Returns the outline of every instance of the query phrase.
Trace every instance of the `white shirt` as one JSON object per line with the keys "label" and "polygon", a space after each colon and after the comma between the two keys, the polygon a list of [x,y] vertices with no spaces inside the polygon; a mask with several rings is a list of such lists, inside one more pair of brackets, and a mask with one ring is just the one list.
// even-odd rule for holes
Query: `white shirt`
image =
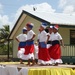
{"label": "white shirt", "polygon": [[25,34],[21,34],[16,37],[20,42],[23,42],[27,40],[27,35]]}
{"label": "white shirt", "polygon": [[51,37],[52,41],[57,40],[62,40],[62,37],[61,36],[58,32],[51,35],[53,36]]}
{"label": "white shirt", "polygon": [[33,36],[35,33],[34,34],[33,30],[29,30],[31,31],[28,31],[27,36],[27,40],[30,40]]}
{"label": "white shirt", "polygon": [[52,36],[54,33],[52,31],[51,35],[49,32],[49,37],[50,35],[49,41],[52,41]]}
{"label": "white shirt", "polygon": [[47,37],[48,39],[47,35],[48,35],[44,30],[40,33],[39,34],[39,38],[38,36],[39,42],[43,42],[47,41]]}

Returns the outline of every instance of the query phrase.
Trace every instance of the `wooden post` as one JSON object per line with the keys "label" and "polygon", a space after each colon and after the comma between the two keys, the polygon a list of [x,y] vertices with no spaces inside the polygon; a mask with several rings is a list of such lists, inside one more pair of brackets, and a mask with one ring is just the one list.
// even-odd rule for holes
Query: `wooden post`
{"label": "wooden post", "polygon": [[9,37],[8,39],[8,57],[7,55],[9,61]]}

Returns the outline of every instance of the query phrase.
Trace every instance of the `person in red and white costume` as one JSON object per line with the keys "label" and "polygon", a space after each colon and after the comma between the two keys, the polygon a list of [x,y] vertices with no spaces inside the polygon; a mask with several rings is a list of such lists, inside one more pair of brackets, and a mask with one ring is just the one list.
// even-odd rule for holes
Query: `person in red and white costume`
{"label": "person in red and white costume", "polygon": [[46,23],[42,23],[39,30],[40,30],[40,32],[38,36],[39,45],[38,58],[38,64],[43,65],[45,65],[52,64],[50,60],[49,52],[48,51],[47,47],[47,43],[49,39],[49,37],[46,32],[45,29],[47,26],[47,24]]}
{"label": "person in red and white costume", "polygon": [[61,50],[60,43],[64,48],[64,45],[63,40],[61,36],[58,32],[59,25],[58,27],[58,25],[54,25],[53,30],[54,34],[53,34],[51,39],[52,41],[52,45],[49,49],[49,53],[51,57],[52,61],[53,59],[53,64],[56,65],[63,63],[61,57]]}
{"label": "person in red and white costume", "polygon": [[23,33],[18,35],[16,38],[16,39],[19,43],[17,56],[18,56],[19,59],[20,57],[20,64],[23,64],[23,61],[22,61],[24,58],[25,47],[26,47],[27,35],[26,36],[27,32],[27,29],[24,27],[22,31]]}
{"label": "person in red and white costume", "polygon": [[[53,30],[53,26],[51,25],[48,30],[49,30],[48,36],[49,34],[50,37],[48,43],[47,41],[47,46],[49,53],[50,56],[50,48],[52,45],[52,35],[54,34]],[[54,63],[54,61],[55,60],[51,59],[51,62]]]}
{"label": "person in red and white costume", "polygon": [[30,65],[30,59],[31,61],[32,59],[32,64],[31,65],[34,65],[35,61],[34,63],[34,39],[36,35],[32,29],[34,25],[33,23],[28,23],[26,24],[28,32],[27,33],[27,47],[26,45],[27,52],[24,53],[27,54],[29,57],[27,66],[28,65]]}
{"label": "person in red and white costume", "polygon": [[47,46],[48,50],[52,45],[52,41],[51,43],[52,39],[52,35],[54,34],[53,31],[53,26],[51,26],[47,29],[49,30],[48,34],[50,37],[48,43],[47,41]]}

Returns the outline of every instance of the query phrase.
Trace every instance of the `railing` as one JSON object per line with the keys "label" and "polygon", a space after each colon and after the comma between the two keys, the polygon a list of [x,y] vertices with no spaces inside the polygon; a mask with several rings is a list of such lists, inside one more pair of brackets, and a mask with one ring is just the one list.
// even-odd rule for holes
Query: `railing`
{"label": "railing", "polygon": [[62,56],[75,56],[75,45],[65,45],[65,48],[61,47],[61,52]]}

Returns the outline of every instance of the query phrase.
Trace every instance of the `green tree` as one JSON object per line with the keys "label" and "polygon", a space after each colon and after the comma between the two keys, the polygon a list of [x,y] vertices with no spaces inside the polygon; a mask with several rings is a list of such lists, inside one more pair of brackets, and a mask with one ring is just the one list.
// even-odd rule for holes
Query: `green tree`
{"label": "green tree", "polygon": [[[10,30],[9,25],[4,25],[3,28],[0,28],[0,54],[7,54],[8,52],[8,37],[10,33]],[[10,47],[10,55],[12,52],[12,43],[11,42],[9,43]]]}
{"label": "green tree", "polygon": [[7,42],[8,37],[10,33],[10,30],[9,25],[4,25],[3,28],[0,28],[0,43],[4,43]]}

